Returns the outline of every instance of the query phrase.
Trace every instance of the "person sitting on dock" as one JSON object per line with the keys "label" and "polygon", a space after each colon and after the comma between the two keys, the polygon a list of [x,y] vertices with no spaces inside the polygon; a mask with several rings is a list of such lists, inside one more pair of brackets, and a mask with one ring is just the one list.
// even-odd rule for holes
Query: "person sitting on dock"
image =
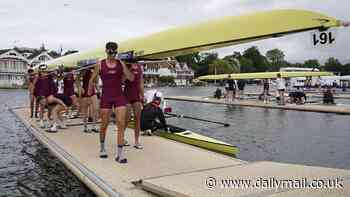
{"label": "person sitting on dock", "polygon": [[34,90],[35,94],[37,97],[37,102],[39,103],[40,107],[39,115],[40,121],[40,126],[41,128],[45,128],[44,119],[43,119],[45,107],[48,104],[55,103],[60,104],[66,109],[67,109],[66,105],[59,99],[54,96],[54,92],[52,84],[53,84],[53,78],[52,73],[48,73],[47,66],[46,64],[42,64],[40,65],[39,66],[39,72],[38,77],[36,81]]}
{"label": "person sitting on dock", "polygon": [[301,86],[297,86],[294,90],[289,93],[290,101],[290,103],[294,103],[298,105],[304,104],[307,98],[306,99],[306,95],[300,87]]}
{"label": "person sitting on dock", "polygon": [[145,132],[147,135],[151,135],[152,133],[153,132],[159,129],[166,129],[167,126],[164,114],[161,108],[160,109],[160,105],[162,98],[162,93],[157,91],[154,94],[151,102],[146,104],[143,109],[141,113],[141,131]]}
{"label": "person sitting on dock", "polygon": [[222,92],[220,88],[219,89],[218,87],[214,93],[214,98],[219,99],[221,98],[222,94]]}
{"label": "person sitting on dock", "polygon": [[97,77],[99,74],[102,81],[102,93],[100,105],[100,116],[101,120],[100,129],[100,158],[107,158],[108,156],[105,147],[105,138],[109,122],[110,115],[113,108],[115,109],[117,126],[117,144],[115,161],[121,163],[127,163],[127,159],[123,156],[124,136],[126,117],[126,107],[127,101],[124,94],[122,90],[122,83],[123,79],[134,81],[134,76],[127,67],[120,59],[116,58],[118,46],[118,44],[114,42],[108,42],[105,47],[105,51],[107,55],[107,58],[102,60],[96,65],[93,73],[91,78],[89,82],[88,95],[92,94],[96,83]]}
{"label": "person sitting on dock", "polygon": [[333,91],[332,93],[332,89],[329,85],[323,93],[323,103],[326,104],[335,104],[334,100]]}
{"label": "person sitting on dock", "polygon": [[56,78],[55,80],[51,80],[52,95],[57,99],[61,101],[61,102],[53,102],[49,103],[48,108],[53,120],[52,126],[46,131],[49,132],[57,132],[57,127],[60,129],[67,129],[67,127],[64,123],[64,119],[62,115],[62,112],[66,111],[69,109],[67,107],[71,106],[72,102],[71,98],[68,96],[64,95],[64,85],[63,76],[61,72]]}

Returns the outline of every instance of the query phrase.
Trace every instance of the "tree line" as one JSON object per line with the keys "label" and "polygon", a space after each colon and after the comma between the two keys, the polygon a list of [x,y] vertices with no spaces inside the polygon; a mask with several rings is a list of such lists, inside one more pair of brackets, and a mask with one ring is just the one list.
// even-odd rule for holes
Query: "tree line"
{"label": "tree line", "polygon": [[231,55],[226,56],[223,58],[219,58],[217,53],[194,53],[175,57],[177,61],[185,62],[195,71],[195,75],[198,76],[215,74],[234,73],[266,72],[271,72],[278,71],[282,67],[316,68],[322,71],[328,71],[343,75],[350,75],[350,63],[344,64],[344,65],[337,59],[333,57],[328,58],[326,62],[321,65],[318,59],[310,59],[303,62],[291,63],[285,60],[285,55],[283,51],[278,48],[267,51],[264,56],[255,45],[242,52],[235,52]]}

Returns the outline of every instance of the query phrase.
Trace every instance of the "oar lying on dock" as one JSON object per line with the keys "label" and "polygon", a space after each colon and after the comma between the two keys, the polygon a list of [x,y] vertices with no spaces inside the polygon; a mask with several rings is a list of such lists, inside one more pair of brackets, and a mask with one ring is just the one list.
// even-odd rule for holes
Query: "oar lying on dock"
{"label": "oar lying on dock", "polygon": [[206,122],[218,124],[223,125],[226,127],[229,127],[230,125],[231,124],[221,122],[208,120],[194,117],[187,116],[185,115],[181,115],[170,113],[166,113],[164,114],[169,115],[173,117],[181,118],[185,118],[195,120]]}

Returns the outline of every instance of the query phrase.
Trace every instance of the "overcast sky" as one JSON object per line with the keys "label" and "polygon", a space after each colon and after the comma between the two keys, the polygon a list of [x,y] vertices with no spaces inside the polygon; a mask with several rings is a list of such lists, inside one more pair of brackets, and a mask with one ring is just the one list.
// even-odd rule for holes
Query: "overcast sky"
{"label": "overcast sky", "polygon": [[[227,0],[154,0],[150,1],[136,0],[95,0],[91,1],[83,0],[32,0],[0,0],[0,48],[11,48],[15,46],[39,47],[43,42],[48,49],[58,50],[62,44],[64,50],[71,49],[86,50],[97,46],[108,40],[121,40],[162,30],[172,27],[199,22],[222,16],[239,15],[256,11],[282,8],[305,9],[320,12],[344,20],[350,20],[350,0],[344,0]],[[321,49],[311,48],[310,33],[304,33],[273,39],[255,42],[243,45],[225,48],[216,51],[222,56],[229,54],[235,51],[241,51],[253,45],[258,46],[264,55],[268,49],[279,48],[284,51],[287,60],[293,62],[316,58],[323,61],[331,56],[338,58],[343,62],[350,62],[349,46],[350,42],[350,28],[340,28],[337,34],[337,43],[332,47]]]}

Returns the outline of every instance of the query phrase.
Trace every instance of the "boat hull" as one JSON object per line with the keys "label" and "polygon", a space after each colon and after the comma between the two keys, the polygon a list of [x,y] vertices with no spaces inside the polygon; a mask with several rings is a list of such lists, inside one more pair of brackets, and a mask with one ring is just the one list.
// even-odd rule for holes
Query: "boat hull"
{"label": "boat hull", "polygon": [[[239,152],[239,148],[235,146],[215,139],[201,135],[197,133],[187,130],[186,131],[173,133],[171,132],[161,131],[156,134],[161,137],[173,140],[179,142],[191,145],[202,148],[208,150],[223,154],[233,156],[237,155]],[[128,127],[130,128],[134,128],[134,124],[135,123],[131,122]]]}

